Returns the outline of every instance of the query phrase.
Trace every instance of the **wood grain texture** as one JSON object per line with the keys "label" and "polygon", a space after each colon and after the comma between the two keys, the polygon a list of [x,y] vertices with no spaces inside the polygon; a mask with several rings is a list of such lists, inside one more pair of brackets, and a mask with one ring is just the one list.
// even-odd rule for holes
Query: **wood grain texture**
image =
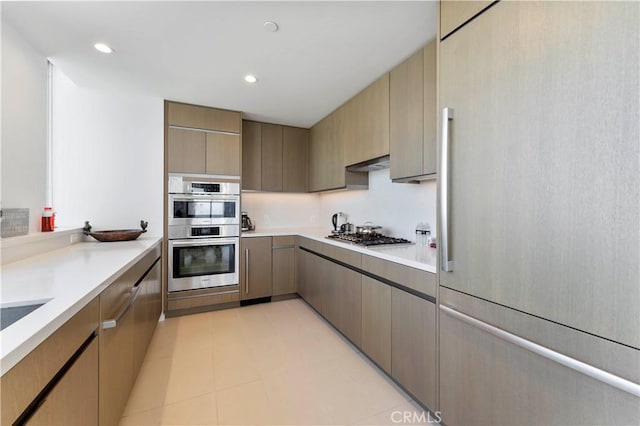
{"label": "wood grain texture", "polygon": [[275,240],[274,242],[274,247],[272,250],[272,275],[273,295],[275,296],[295,293],[295,250],[293,247],[285,248],[275,248]]}
{"label": "wood grain texture", "polygon": [[206,133],[199,131],[184,129],[169,128],[167,141],[168,145],[168,172],[181,173],[194,173],[201,174],[206,172]]}
{"label": "wood grain texture", "polygon": [[346,165],[368,160],[389,154],[389,76],[387,72],[361,92],[354,98],[355,130],[354,155]]}
{"label": "wood grain texture", "polygon": [[[272,242],[271,237],[257,237],[253,238],[241,238],[240,275],[240,299],[245,300],[270,296],[272,295]],[[249,254],[248,265],[246,265],[246,249]]]}
{"label": "wood grain texture", "polygon": [[440,274],[440,284],[640,349],[640,233],[639,218],[640,192],[639,69],[640,4],[633,2],[499,2],[440,44],[440,106],[455,108],[451,139],[451,167],[450,241],[454,272]]}
{"label": "wood grain texture", "polygon": [[263,123],[262,128],[262,190],[267,191],[283,191],[283,126],[271,124]]}
{"label": "wood grain texture", "polygon": [[424,91],[423,50],[420,49],[390,72],[390,101],[389,124],[390,162],[390,175],[392,179],[396,179],[413,176],[423,175],[423,162],[424,98]]}
{"label": "wood grain texture", "polygon": [[362,280],[362,350],[386,372],[391,375],[391,287],[385,284],[363,275]]}
{"label": "wood grain texture", "polygon": [[242,125],[242,189],[249,190],[261,190],[262,162],[262,123],[243,120]]}
{"label": "wood grain texture", "polygon": [[241,123],[241,113],[233,111],[174,102],[167,102],[168,109],[167,124],[170,125],[187,127],[207,130],[240,133]]}
{"label": "wood grain texture", "polygon": [[241,158],[241,149],[240,136],[220,133],[208,133],[206,135],[206,173],[209,174],[240,176]]}
{"label": "wood grain texture", "polygon": [[283,126],[283,192],[308,192],[309,137],[309,130],[295,127]]}
{"label": "wood grain texture", "polygon": [[437,134],[438,121],[437,102],[437,42],[434,40],[425,45],[423,49],[423,132],[423,175],[433,175],[437,173],[437,147],[438,143]]}
{"label": "wood grain texture", "polygon": [[0,401],[2,424],[12,424],[71,357],[87,338],[98,328],[99,314],[99,308],[98,297],[88,304],[0,378],[0,386],[2,391]]}
{"label": "wood grain texture", "polygon": [[446,36],[493,2],[492,0],[478,0],[474,1],[462,0],[440,0],[440,38],[444,38]]}
{"label": "wood grain texture", "polygon": [[176,314],[187,313],[188,310],[214,306],[237,302],[241,301],[239,292],[231,292],[233,293],[213,294],[204,294],[191,298],[168,298],[167,303],[168,309],[168,313],[171,317]]}
{"label": "wood grain texture", "polygon": [[83,426],[98,425],[98,340],[94,339],[86,348],[82,354],[47,396],[42,404],[26,424],[48,426],[56,425]]}
{"label": "wood grain texture", "polygon": [[585,424],[612,425],[631,425],[640,423],[640,414],[638,398],[512,344],[450,316],[445,313],[440,313],[440,409],[445,423],[449,425],[487,425],[491,424],[552,425]]}
{"label": "wood grain texture", "polygon": [[273,236],[272,239],[272,246],[273,248],[280,247],[293,247],[296,243],[296,238],[293,234],[288,236]]}
{"label": "wood grain texture", "polygon": [[393,262],[370,256],[362,255],[362,269],[381,277],[431,296],[436,297],[436,275],[425,271],[398,264]]}
{"label": "wood grain texture", "polygon": [[391,288],[391,303],[392,327],[391,331],[392,363],[391,376],[429,408],[435,411],[436,403],[436,316],[435,305],[431,303],[396,288]]}

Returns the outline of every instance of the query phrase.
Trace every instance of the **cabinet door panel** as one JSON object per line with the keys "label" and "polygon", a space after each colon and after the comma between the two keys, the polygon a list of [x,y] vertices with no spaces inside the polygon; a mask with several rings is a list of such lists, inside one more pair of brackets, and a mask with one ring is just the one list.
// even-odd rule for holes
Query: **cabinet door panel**
{"label": "cabinet door panel", "polygon": [[359,162],[368,160],[389,154],[389,74],[387,73],[357,95],[355,99],[355,143],[357,148],[355,157],[349,160],[358,163]]}
{"label": "cabinet door panel", "polygon": [[622,425],[640,424],[640,412],[638,398],[504,340],[441,311],[440,318],[440,408],[444,423],[454,425],[492,425],[496,424],[565,425],[573,424]]}
{"label": "cabinet door panel", "polygon": [[423,168],[422,173],[425,175],[437,174],[437,119],[438,115],[437,110],[437,52],[436,41],[434,40],[423,47],[423,110],[424,114],[423,121]]}
{"label": "cabinet door panel", "polygon": [[362,280],[362,350],[390,375],[391,372],[391,287],[385,284],[363,275]]}
{"label": "cabinet door panel", "polygon": [[181,103],[167,102],[168,110],[167,116],[168,124],[171,125],[226,132],[239,133],[241,124],[241,117],[239,112],[225,110]]}
{"label": "cabinet door panel", "polygon": [[242,143],[242,188],[249,190],[261,190],[262,160],[262,123],[243,120]]}
{"label": "cabinet door panel", "polygon": [[[240,290],[241,300],[267,297],[272,295],[272,241],[270,237],[241,238],[241,281]],[[249,257],[247,260],[247,253]]]}
{"label": "cabinet door panel", "polygon": [[26,424],[47,426],[54,425],[66,425],[89,426],[98,424],[98,339],[94,338],[73,365],[51,391],[46,398]]}
{"label": "cabinet door panel", "polygon": [[456,110],[450,125],[450,255],[455,271],[440,274],[441,285],[638,348],[640,344],[640,322],[627,319],[640,317],[640,228],[637,215],[640,202],[639,134],[640,4],[636,2],[499,2],[440,44],[440,105]]}
{"label": "cabinet door panel", "polygon": [[179,173],[205,173],[206,169],[205,165],[206,133],[193,130],[168,128],[168,171]]}
{"label": "cabinet door panel", "polygon": [[281,248],[276,248],[274,247],[272,252],[273,274],[273,296],[295,293],[295,288],[294,271],[295,253],[293,247]]}
{"label": "cabinet door panel", "polygon": [[390,175],[392,179],[414,176],[423,175],[423,120],[424,116],[423,105],[423,53],[421,49],[390,72]]}
{"label": "cabinet door panel", "polygon": [[283,130],[282,126],[264,123],[262,125],[262,165],[261,169],[262,177],[262,190],[269,191],[282,191],[283,187]]}
{"label": "cabinet door panel", "polygon": [[392,364],[391,368],[392,376],[424,404],[431,409],[436,409],[436,352],[435,305],[425,300],[412,295],[396,288],[392,288],[391,304],[392,322],[391,340],[392,344]]}
{"label": "cabinet door panel", "polygon": [[459,0],[444,0],[440,2],[440,37],[443,38],[470,19],[475,15],[491,4],[493,0],[477,0],[473,1]]}
{"label": "cabinet door panel", "polygon": [[206,133],[206,174],[212,174],[240,176],[240,139],[239,135],[234,135],[218,133]]}
{"label": "cabinet door panel", "polygon": [[308,171],[309,131],[306,129],[290,127],[284,127],[283,132],[283,191],[288,192],[304,192],[308,191]]}

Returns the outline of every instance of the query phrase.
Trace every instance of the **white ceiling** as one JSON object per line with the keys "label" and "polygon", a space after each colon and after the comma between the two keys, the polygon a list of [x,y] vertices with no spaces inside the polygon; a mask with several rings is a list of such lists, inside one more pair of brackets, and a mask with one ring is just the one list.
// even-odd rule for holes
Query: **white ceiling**
{"label": "white ceiling", "polygon": [[[219,1],[197,2],[174,1],[170,2],[6,2],[2,1],[2,20],[7,20],[44,55],[75,82],[83,86],[129,91],[172,100],[244,111],[247,118],[308,128],[384,73],[402,61],[436,35],[436,3],[432,1],[320,2],[223,2]],[[115,48],[115,53],[105,56],[94,49],[93,44],[100,40]],[[280,28],[275,34],[264,30],[263,23],[269,20],[277,22]],[[254,73],[260,81],[254,86],[244,82],[243,75]]]}

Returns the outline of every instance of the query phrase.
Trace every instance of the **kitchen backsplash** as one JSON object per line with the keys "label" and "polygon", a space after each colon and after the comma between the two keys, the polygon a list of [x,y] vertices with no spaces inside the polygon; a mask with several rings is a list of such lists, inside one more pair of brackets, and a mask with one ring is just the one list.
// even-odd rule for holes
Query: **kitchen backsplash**
{"label": "kitchen backsplash", "polygon": [[391,236],[405,238],[415,242],[415,227],[420,222],[427,222],[431,229],[432,235],[435,235],[436,221],[436,180],[426,181],[419,184],[393,183],[390,179],[389,169],[369,172],[369,189],[333,192],[320,195],[320,224],[330,229],[330,217],[334,212],[346,212],[348,222],[359,225],[369,221],[384,227],[383,233]]}
{"label": "kitchen backsplash", "polygon": [[321,223],[318,216],[320,199],[317,194],[297,194],[262,192],[242,192],[242,211],[247,211],[258,232],[260,229],[269,228],[308,227],[318,227]]}
{"label": "kitchen backsplash", "polygon": [[347,190],[318,194],[290,194],[263,192],[243,192],[242,197],[242,210],[247,211],[258,231],[265,228],[318,227],[326,228],[328,233],[331,229],[331,214],[341,211],[347,214],[349,222],[360,225],[367,221],[383,226],[385,234],[409,239],[415,242],[415,227],[420,222],[427,222],[435,236],[436,216],[436,180],[428,181],[418,184],[392,183],[389,176],[389,169],[369,172],[369,190]]}

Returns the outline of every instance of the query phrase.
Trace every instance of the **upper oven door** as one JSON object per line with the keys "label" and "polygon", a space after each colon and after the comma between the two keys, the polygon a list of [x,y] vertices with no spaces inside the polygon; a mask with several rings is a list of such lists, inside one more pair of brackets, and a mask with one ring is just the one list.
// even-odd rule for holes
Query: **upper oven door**
{"label": "upper oven door", "polygon": [[170,194],[168,207],[169,225],[204,225],[215,224],[219,225],[232,224],[239,224],[239,196],[217,196],[215,197],[179,194]]}

